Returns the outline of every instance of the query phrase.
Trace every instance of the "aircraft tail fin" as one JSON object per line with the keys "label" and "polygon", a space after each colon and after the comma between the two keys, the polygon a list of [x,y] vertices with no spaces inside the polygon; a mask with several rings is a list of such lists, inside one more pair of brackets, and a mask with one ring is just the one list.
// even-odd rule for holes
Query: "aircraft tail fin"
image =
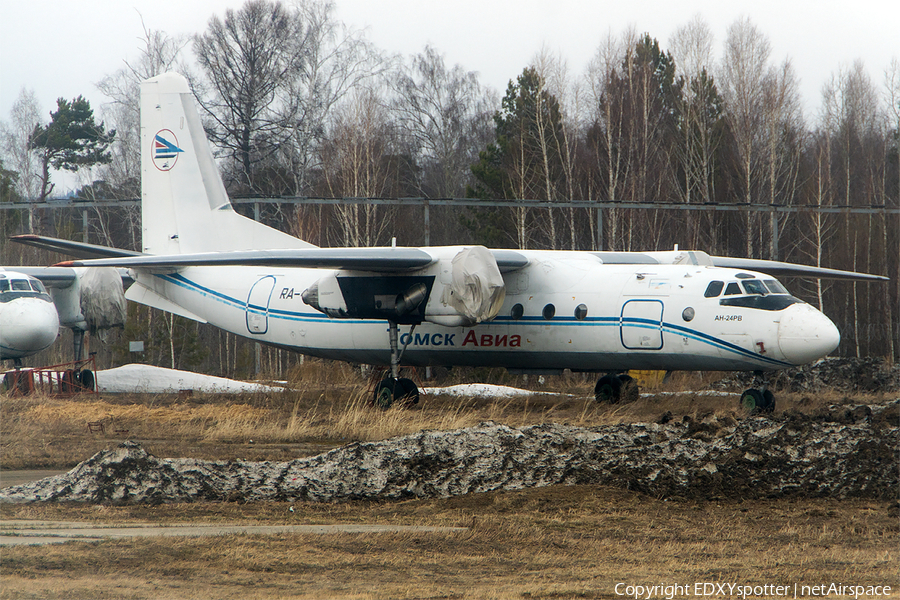
{"label": "aircraft tail fin", "polygon": [[308,248],[314,245],[242,216],[234,211],[222,181],[186,79],[177,73],[166,73],[141,83],[142,175],[142,246],[144,252],[157,255],[259,249]]}

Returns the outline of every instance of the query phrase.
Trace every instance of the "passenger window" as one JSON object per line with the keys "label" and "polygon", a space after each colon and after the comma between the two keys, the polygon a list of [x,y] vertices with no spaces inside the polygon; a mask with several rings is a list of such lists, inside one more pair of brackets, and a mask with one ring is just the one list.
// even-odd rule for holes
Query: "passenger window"
{"label": "passenger window", "polygon": [[749,280],[741,283],[747,294],[760,295],[766,295],[768,291],[764,284],[758,280]]}
{"label": "passenger window", "polygon": [[709,283],[709,284],[704,294],[705,298],[713,298],[719,296],[722,291],[724,287],[724,282],[720,281],[713,281]]}
{"label": "passenger window", "polygon": [[579,304],[574,311],[574,315],[577,320],[583,320],[586,318],[588,310],[585,304]]}
{"label": "passenger window", "polygon": [[725,295],[740,295],[741,293],[740,288],[736,282],[732,282],[727,285],[725,292]]}

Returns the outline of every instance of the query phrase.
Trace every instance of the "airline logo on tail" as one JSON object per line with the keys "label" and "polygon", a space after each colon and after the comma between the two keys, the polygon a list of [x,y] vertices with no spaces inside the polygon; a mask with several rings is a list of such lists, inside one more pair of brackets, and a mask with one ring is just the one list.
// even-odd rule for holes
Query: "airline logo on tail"
{"label": "airline logo on tail", "polygon": [[153,161],[157,168],[162,171],[166,171],[170,170],[175,166],[179,154],[184,152],[177,144],[177,139],[174,133],[167,129],[159,131],[155,136],[152,145],[152,154]]}

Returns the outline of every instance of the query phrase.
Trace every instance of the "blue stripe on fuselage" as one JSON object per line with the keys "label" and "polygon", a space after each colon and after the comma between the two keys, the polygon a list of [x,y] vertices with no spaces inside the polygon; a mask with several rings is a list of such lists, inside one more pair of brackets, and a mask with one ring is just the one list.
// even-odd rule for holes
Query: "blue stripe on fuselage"
{"label": "blue stripe on fuselage", "polygon": [[[210,298],[243,311],[249,309],[253,312],[288,321],[303,322],[335,322],[330,317],[319,313],[304,313],[268,308],[252,304],[248,307],[247,302],[236,299],[190,280],[180,274],[156,276],[174,285]],[[517,325],[538,325],[558,327],[620,327],[624,325],[659,330],[660,322],[652,319],[612,317],[589,317],[579,320],[574,317],[558,317],[549,322],[540,316],[524,316],[518,319],[507,317],[497,317],[490,324]],[[792,364],[766,357],[706,333],[679,325],[662,322],[662,332],[682,336],[748,358],[779,367],[792,367]],[[341,323],[369,323],[371,320],[355,319],[341,319]],[[655,351],[648,349],[648,354]]]}

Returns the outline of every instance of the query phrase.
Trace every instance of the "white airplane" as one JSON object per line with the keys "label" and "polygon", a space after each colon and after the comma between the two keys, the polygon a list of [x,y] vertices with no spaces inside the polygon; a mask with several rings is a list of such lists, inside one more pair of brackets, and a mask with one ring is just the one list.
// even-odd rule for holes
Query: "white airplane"
{"label": "white airplane", "polygon": [[83,340],[85,331],[124,325],[125,301],[122,288],[122,277],[115,269],[105,268],[32,267],[17,266],[9,268],[0,267],[0,360],[12,360],[16,367],[20,367],[24,358],[35,354],[51,346],[58,337],[60,326],[73,329],[75,361],[81,360]]}
{"label": "white airplane", "polygon": [[[416,402],[419,393],[413,381],[399,376],[401,360],[406,365],[489,365],[527,372],[570,370],[606,373],[594,388],[598,399],[616,400],[634,383],[620,372],[630,369],[772,371],[812,362],[837,348],[839,331],[824,314],[789,294],[773,275],[844,278],[875,282],[883,277],[769,261],[715,257],[695,251],[643,252],[585,252],[489,249],[479,246],[422,247],[320,248],[240,215],[232,209],[185,79],[178,74],[165,74],[141,83],[143,252],[135,253],[34,236],[18,236],[18,241],[92,258],[61,263],[70,266],[109,266],[129,268],[135,282],[125,294],[128,299],[218,327],[257,341],[318,357],[391,367],[391,374],[375,389],[375,402],[384,407],[402,398]],[[772,394],[764,388],[747,390],[741,398],[746,408],[772,407]]]}
{"label": "white airplane", "polygon": [[23,358],[37,353],[49,347],[57,339],[60,324],[56,309],[50,296],[41,281],[26,274],[0,268],[0,360],[12,360],[18,366]]}

